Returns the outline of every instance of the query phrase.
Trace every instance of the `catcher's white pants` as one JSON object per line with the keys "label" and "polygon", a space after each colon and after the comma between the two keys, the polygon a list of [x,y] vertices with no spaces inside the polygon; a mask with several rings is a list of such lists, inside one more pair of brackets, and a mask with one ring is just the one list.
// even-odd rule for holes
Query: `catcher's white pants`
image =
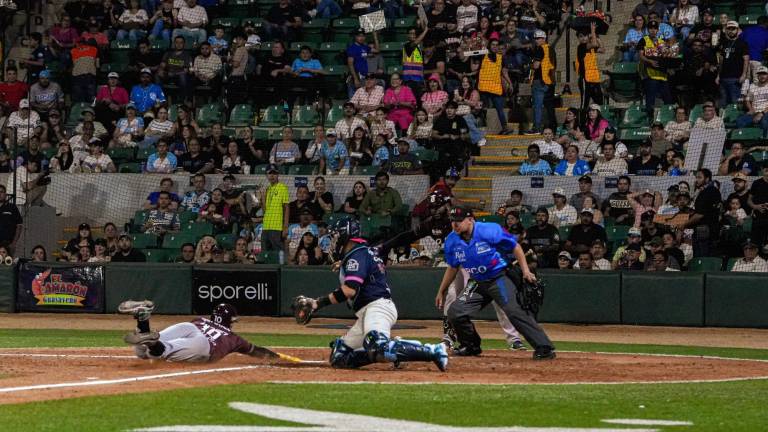
{"label": "catcher's white pants", "polygon": [[398,316],[397,309],[391,299],[379,299],[370,303],[355,313],[358,318],[354,324],[342,338],[345,344],[353,349],[362,348],[365,335],[369,332],[374,330],[389,337],[390,337],[392,326],[396,323]]}
{"label": "catcher's white pants", "polygon": [[[460,268],[460,272],[452,284],[447,291],[443,310],[444,316],[447,316],[447,312],[451,305],[456,299],[458,293],[462,291],[469,279],[469,275],[464,268]],[[492,303],[500,326],[505,334],[505,338],[508,344],[518,341],[521,341],[521,337],[500,306],[494,301]]]}
{"label": "catcher's white pants", "polygon": [[[167,328],[161,331],[159,341],[166,347],[160,358],[173,362],[203,362],[208,361],[210,352],[210,344],[207,337],[192,323],[178,323]],[[150,354],[147,346],[143,345],[135,345],[134,350],[137,357],[144,359],[156,358]]]}

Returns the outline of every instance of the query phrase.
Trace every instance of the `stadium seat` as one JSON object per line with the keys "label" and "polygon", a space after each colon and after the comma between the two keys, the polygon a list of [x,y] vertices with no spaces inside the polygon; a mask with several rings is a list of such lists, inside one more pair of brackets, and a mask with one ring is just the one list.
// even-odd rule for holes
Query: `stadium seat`
{"label": "stadium seat", "polygon": [[695,125],[696,120],[702,115],[703,109],[703,105],[701,104],[696,104],[691,110],[689,116],[689,120],[693,126],[694,123]]}
{"label": "stadium seat", "polygon": [[322,41],[324,37],[325,32],[330,28],[330,20],[322,18],[314,18],[309,22],[305,23],[302,28],[304,40],[317,43]]}
{"label": "stadium seat", "polygon": [[266,174],[266,170],[269,165],[267,164],[263,164],[261,165],[257,165],[252,168],[252,171],[253,175],[262,175]]}
{"label": "stadium seat", "polygon": [[255,116],[254,112],[251,106],[247,104],[241,104],[237,105],[231,110],[229,122],[227,123],[227,127],[244,127],[249,126],[254,124],[254,120]]}
{"label": "stadium seat", "polygon": [[324,42],[319,45],[318,50],[318,56],[321,62],[325,66],[338,65],[342,64],[341,59],[342,52],[346,50],[346,42]]}
{"label": "stadium seat", "polygon": [[164,237],[162,245],[162,249],[168,249],[179,250],[184,243],[189,243],[196,244],[198,236],[193,233],[187,232],[178,233],[168,234]]}
{"label": "stadium seat", "polygon": [[207,222],[197,222],[182,226],[183,233],[191,234],[197,237],[200,237],[204,235],[212,235],[214,230],[213,225]]}
{"label": "stadium seat", "polygon": [[413,152],[416,157],[423,162],[432,162],[437,160],[439,156],[439,152],[437,150],[433,150],[424,148],[419,148]]}
{"label": "stadium seat", "polygon": [[135,159],[138,161],[144,161],[148,160],[149,156],[154,153],[156,151],[154,146],[150,147],[149,147],[142,149],[137,149],[136,152]]}
{"label": "stadium seat", "polygon": [[739,104],[730,104],[723,108],[720,114],[727,129],[735,128],[737,118],[744,113],[743,112]]}
{"label": "stadium seat", "polygon": [[323,217],[323,221],[327,223],[330,226],[337,221],[345,218],[352,217],[352,216],[346,213],[326,213]]}
{"label": "stadium seat", "polygon": [[232,250],[234,248],[235,242],[238,236],[234,234],[220,234],[216,236],[217,244],[221,247],[228,250]]}
{"label": "stadium seat", "polygon": [[612,70],[607,73],[610,75],[610,86],[609,90],[617,96],[628,99],[634,99],[640,95],[640,90],[638,75],[638,63],[616,62],[613,66]]}
{"label": "stadium seat", "polygon": [[168,119],[175,122],[177,120],[178,116],[178,112],[179,106],[176,104],[171,104],[169,107],[168,112]]}
{"label": "stadium seat", "polygon": [[314,106],[310,105],[306,105],[297,107],[291,123],[296,127],[312,127],[320,122],[320,116],[317,110]]}
{"label": "stadium seat", "polygon": [[688,267],[689,272],[703,272],[722,271],[723,259],[719,257],[700,257],[698,258],[694,258],[689,262]]}
{"label": "stadium seat", "polygon": [[66,128],[70,129],[74,129],[79,123],[82,117],[81,113],[83,109],[92,107],[91,103],[87,102],[78,102],[80,103],[75,103],[71,106],[70,111],[65,124]]}
{"label": "stadium seat", "polygon": [[265,127],[280,127],[288,124],[288,114],[284,111],[282,106],[276,105],[267,107],[265,111],[263,117],[259,123],[260,126]]}
{"label": "stadium seat", "polygon": [[375,176],[381,169],[382,168],[378,166],[374,166],[370,165],[372,166],[358,166],[353,169],[354,173],[353,172],[354,175]]}
{"label": "stadium seat", "polygon": [[153,248],[157,248],[158,244],[158,236],[150,233],[140,233],[132,235],[133,247],[138,249]]}
{"label": "stadium seat", "polygon": [[636,103],[627,108],[622,119],[621,126],[625,128],[636,128],[640,127],[647,126],[649,122],[648,119],[648,115],[643,105]]}
{"label": "stadium seat", "polygon": [[728,135],[728,141],[734,141],[742,142],[749,146],[750,144],[762,141],[763,137],[763,133],[762,129],[758,128],[745,128],[739,129],[731,130]]}
{"label": "stadium seat", "polygon": [[606,229],[606,235],[608,242],[619,242],[623,241],[627,238],[628,232],[630,227],[625,225],[614,225],[611,227]]}
{"label": "stadium seat", "polygon": [[368,238],[374,237],[380,234],[382,228],[392,226],[392,216],[370,215],[368,216],[360,217],[361,228],[363,237]]}
{"label": "stadium seat", "polygon": [[637,128],[621,129],[619,134],[621,141],[630,146],[638,144],[643,141],[650,137],[650,127],[640,127],[642,128]]}
{"label": "stadium seat", "polygon": [[292,42],[289,49],[298,53],[300,50],[302,46],[309,46],[312,50],[316,50],[318,48],[318,44],[307,41],[299,41],[295,42]]}
{"label": "stadium seat", "polygon": [[56,154],[58,150],[57,148],[48,148],[46,149],[42,149],[41,151],[44,156],[49,160],[56,155]]}
{"label": "stadium seat", "polygon": [[344,117],[343,110],[343,105],[332,106],[328,112],[325,124],[329,127],[333,127],[340,120]]}
{"label": "stadium seat", "polygon": [[611,73],[613,75],[634,75],[638,73],[638,63],[632,62],[615,62],[613,66]]}
{"label": "stadium seat", "polygon": [[169,249],[143,249],[142,251],[146,257],[147,262],[154,263],[167,263],[171,261],[176,255],[176,251]]}
{"label": "stadium seat", "polygon": [[755,25],[757,24],[757,20],[759,16],[765,13],[764,9],[762,13],[753,14],[741,15],[738,20],[739,25],[743,28],[748,26]]}
{"label": "stadium seat", "polygon": [[564,226],[559,226],[558,228],[560,239],[561,242],[565,242],[568,238],[572,229],[572,225],[562,225]]}
{"label": "stadium seat", "polygon": [[520,221],[523,226],[527,228],[531,226],[535,223],[535,214],[531,213],[521,213],[520,216]]}
{"label": "stadium seat", "polygon": [[313,165],[290,165],[286,174],[291,175],[313,175],[318,167],[319,166]]}
{"label": "stadium seat", "polygon": [[213,103],[205,105],[198,109],[197,113],[196,120],[199,126],[204,127],[209,127],[213,124],[218,122],[223,123],[224,121],[224,114],[222,110],[222,106],[217,103]]}
{"label": "stadium seat", "polygon": [[241,19],[233,16],[231,17],[222,17],[216,18],[211,22],[212,27],[216,27],[220,26],[224,28],[226,32],[228,30],[233,30],[240,25]]}
{"label": "stadium seat", "polygon": [[255,13],[256,9],[256,0],[230,0],[226,2],[226,7],[225,11],[226,16],[242,16],[246,17],[251,16]]}
{"label": "stadium seat", "polygon": [[672,104],[670,105],[666,105],[662,106],[656,110],[654,117],[654,122],[661,122],[664,126],[670,121],[674,120],[675,116],[675,112],[678,105]]}
{"label": "stadium seat", "polygon": [[727,263],[726,271],[732,271],[733,268],[738,258],[730,258]]}
{"label": "stadium seat", "polygon": [[160,38],[159,39],[155,39],[150,42],[150,49],[157,52],[163,52],[163,53],[168,50],[170,46],[170,42],[164,39]]}
{"label": "stadium seat", "polygon": [[504,218],[501,216],[494,214],[489,215],[481,216],[477,219],[481,222],[498,223],[496,224],[503,225],[504,223]]}
{"label": "stadium seat", "polygon": [[111,148],[107,150],[107,155],[112,159],[114,163],[118,164],[124,162],[129,162],[135,160],[135,156],[136,148],[127,147],[125,148]]}
{"label": "stadium seat", "polygon": [[133,218],[131,222],[131,232],[138,232],[143,226],[148,216],[148,212],[144,210],[139,210],[135,212],[135,213]]}
{"label": "stadium seat", "polygon": [[129,163],[124,163],[119,165],[119,172],[122,173],[141,173],[142,171],[142,164],[138,162],[127,162]]}
{"label": "stadium seat", "polygon": [[273,251],[264,251],[259,253],[256,258],[256,262],[260,264],[280,264],[279,256],[279,252]]}
{"label": "stadium seat", "polygon": [[193,222],[197,219],[198,215],[199,214],[190,210],[186,210],[188,211],[182,211],[178,213],[178,217],[180,225],[186,225]]}
{"label": "stadium seat", "polygon": [[388,66],[386,72],[390,75],[396,73],[402,73],[402,65],[390,65],[392,66]]}

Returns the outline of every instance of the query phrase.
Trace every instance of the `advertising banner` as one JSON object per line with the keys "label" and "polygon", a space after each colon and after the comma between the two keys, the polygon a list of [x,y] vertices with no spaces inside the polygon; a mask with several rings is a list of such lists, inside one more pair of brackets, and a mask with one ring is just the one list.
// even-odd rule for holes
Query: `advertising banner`
{"label": "advertising banner", "polygon": [[265,268],[261,269],[226,267],[194,267],[192,277],[192,308],[194,314],[205,315],[209,314],[213,307],[221,303],[228,303],[233,305],[240,315],[252,315],[275,316],[279,315],[279,292],[280,288],[278,268]]}
{"label": "advertising banner", "polygon": [[17,310],[28,312],[71,312],[104,313],[105,286],[103,266],[50,266],[38,263],[27,262],[20,265],[18,276]]}

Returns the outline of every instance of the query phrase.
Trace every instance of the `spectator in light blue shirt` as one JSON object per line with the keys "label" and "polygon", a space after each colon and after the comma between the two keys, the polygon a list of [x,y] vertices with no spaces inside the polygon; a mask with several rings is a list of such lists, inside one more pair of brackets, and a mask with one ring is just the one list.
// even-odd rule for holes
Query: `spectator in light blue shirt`
{"label": "spectator in light blue shirt", "polygon": [[326,134],[326,141],[323,143],[321,151],[320,168],[321,173],[326,172],[326,174],[339,174],[342,169],[349,169],[349,160],[347,148],[343,143],[337,140],[336,131],[333,129],[329,129]]}
{"label": "spectator in light blue shirt", "polygon": [[639,61],[639,54],[636,49],[636,44],[647,34],[645,18],[641,15],[637,15],[634,19],[633,27],[628,30],[623,43],[624,47],[623,60],[625,62],[635,62]]}
{"label": "spectator in light blue shirt", "polygon": [[535,144],[528,145],[527,151],[529,159],[522,164],[519,170],[519,175],[530,176],[548,176],[553,174],[549,163],[541,159],[540,158],[540,150],[539,146]]}
{"label": "spectator in light blue shirt", "polygon": [[374,147],[374,152],[372,164],[374,166],[386,167],[391,157],[386,138],[383,134],[377,134],[373,141]]}
{"label": "spectator in light blue shirt", "polygon": [[166,98],[162,89],[159,85],[152,83],[152,74],[149,68],[143,68],[140,74],[140,84],[134,86],[131,91],[130,96],[130,100],[136,107],[139,113],[142,115],[151,110],[162,103],[166,102]]}
{"label": "spectator in light blue shirt", "polygon": [[223,26],[217,26],[214,30],[214,35],[208,37],[207,42],[211,45],[213,53],[217,55],[221,55],[225,54],[228,49],[229,45],[228,41],[225,38],[225,32]]}
{"label": "spectator in light blue shirt", "polygon": [[299,57],[292,62],[292,71],[296,77],[303,78],[312,78],[322,73],[322,66],[319,60],[312,58],[312,51],[310,47],[305,45],[301,47]]}
{"label": "spectator in light blue shirt", "polygon": [[565,152],[565,158],[559,162],[554,171],[555,175],[564,176],[580,176],[591,173],[590,167],[586,161],[582,159],[579,159],[579,148],[575,145],[570,145]]}
{"label": "spectator in light blue shirt", "polygon": [[669,24],[661,20],[656,12],[651,12],[648,17],[649,21],[655,21],[659,22],[658,38],[659,37],[668,42],[671,38],[676,37],[676,33],[673,27]]}

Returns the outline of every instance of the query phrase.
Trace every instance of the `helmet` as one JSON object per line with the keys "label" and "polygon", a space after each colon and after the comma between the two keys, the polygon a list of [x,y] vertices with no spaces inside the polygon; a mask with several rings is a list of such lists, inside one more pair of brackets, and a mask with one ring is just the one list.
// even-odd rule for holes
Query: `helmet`
{"label": "helmet", "polygon": [[454,178],[458,179],[461,177],[458,170],[453,166],[451,166],[446,172],[444,177],[447,178]]}
{"label": "helmet", "polygon": [[230,304],[226,303],[221,303],[213,308],[210,319],[214,322],[230,329],[232,324],[238,320],[238,315],[235,307]]}
{"label": "helmet", "polygon": [[341,259],[343,256],[343,250],[350,239],[361,237],[361,228],[359,222],[355,219],[347,216],[336,221],[328,228],[331,239],[331,250],[334,259]]}
{"label": "helmet", "polygon": [[448,202],[449,198],[443,191],[438,189],[432,192],[428,196],[428,200],[430,208],[436,208],[441,207]]}

